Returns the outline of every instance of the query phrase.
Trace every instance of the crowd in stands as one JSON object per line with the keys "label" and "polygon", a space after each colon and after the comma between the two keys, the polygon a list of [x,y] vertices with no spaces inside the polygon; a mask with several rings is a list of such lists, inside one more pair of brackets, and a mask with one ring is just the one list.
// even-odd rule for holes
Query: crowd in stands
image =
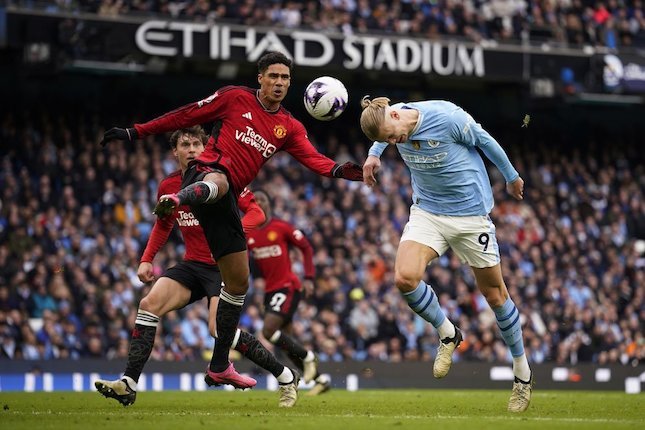
{"label": "crowd in stands", "polygon": [[[357,35],[372,33],[407,35],[432,39],[447,38],[463,38],[477,42],[492,40],[503,43],[517,43],[527,41],[540,43],[547,42],[561,46],[602,46],[613,49],[645,46],[645,8],[643,0],[378,0],[157,0],[58,0],[45,3],[50,11],[90,12],[106,17],[116,17],[121,15],[156,16],[194,21],[225,22],[253,26],[279,27],[287,29],[302,28],[347,35]],[[39,2],[19,0],[10,0],[9,4],[30,5]]]}
{"label": "crowd in stands", "polygon": [[[97,143],[103,131],[99,124],[50,116],[22,118],[4,114],[0,119],[0,359],[126,358],[138,303],[150,287],[137,280],[136,269],[154,220],[152,212],[159,180],[177,168],[164,136],[152,137],[131,146],[113,142],[105,152]],[[521,314],[529,362],[572,364],[581,362],[633,364],[645,360],[645,164],[638,142],[584,141],[572,149],[547,140],[533,143],[530,151],[510,138],[499,137],[526,182],[525,200],[517,203],[506,194],[502,177],[494,167],[490,169],[496,202],[492,217],[496,224],[505,280]],[[289,156],[277,156],[264,167],[254,184],[273,195],[276,216],[292,222],[308,236],[315,251],[316,285],[314,297],[302,303],[293,323],[297,336],[319,353],[321,360],[433,361],[438,341],[435,330],[410,311],[393,284],[393,264],[399,238],[408,217],[411,191],[409,174],[393,147],[386,151],[378,185],[372,189],[357,183],[319,177],[294,162]],[[471,270],[449,252],[428,267],[426,279],[438,293],[443,310],[466,333],[455,359],[510,363],[511,358],[498,333],[494,315],[476,288]],[[213,345],[207,329],[207,308],[204,300],[162,319],[151,360],[201,360]],[[263,288],[262,279],[254,276],[240,325],[261,337]],[[350,159],[363,162],[366,145],[342,146],[331,128],[316,142],[321,150],[341,162]],[[182,258],[183,244],[175,233],[153,262],[157,276]],[[302,256],[293,250],[295,272],[302,273]],[[348,130],[350,141],[361,142],[358,129]]]}

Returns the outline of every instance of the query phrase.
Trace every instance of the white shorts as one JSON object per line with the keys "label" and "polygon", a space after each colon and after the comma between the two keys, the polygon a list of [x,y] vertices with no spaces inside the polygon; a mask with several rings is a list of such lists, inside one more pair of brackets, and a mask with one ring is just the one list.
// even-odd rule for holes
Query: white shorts
{"label": "white shorts", "polygon": [[414,204],[410,210],[410,218],[403,231],[401,241],[413,241],[431,247],[441,256],[448,248],[452,249],[462,262],[476,268],[492,267],[500,263],[499,250],[495,235],[495,226],[489,216],[458,216],[436,215],[425,211]]}

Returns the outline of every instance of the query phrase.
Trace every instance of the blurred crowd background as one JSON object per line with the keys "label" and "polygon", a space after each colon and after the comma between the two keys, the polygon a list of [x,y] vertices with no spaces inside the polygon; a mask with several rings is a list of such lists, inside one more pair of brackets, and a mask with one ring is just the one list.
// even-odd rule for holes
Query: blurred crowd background
{"label": "blurred crowd background", "polygon": [[[72,72],[60,81],[27,67],[25,113],[0,111],[0,359],[126,358],[139,300],[150,290],[135,274],[154,221],[152,213],[159,181],[177,168],[164,136],[151,137],[131,147],[115,142],[105,151],[98,144],[105,126],[133,124],[162,104],[152,92],[185,96],[196,91],[198,82],[144,78],[155,91],[140,89],[142,78],[96,81]],[[526,134],[496,123],[490,127],[527,183],[524,202],[513,201],[505,192],[503,179],[494,166],[489,170],[497,203],[491,215],[496,224],[505,281],[522,315],[526,349],[531,363],[642,363],[645,357],[645,160],[642,149],[642,126],[628,106],[606,118],[589,107],[575,121],[550,111]],[[316,272],[316,293],[301,304],[293,325],[297,335],[324,360],[433,361],[438,340],[434,329],[411,312],[393,285],[393,265],[400,234],[408,218],[411,192],[409,173],[393,148],[385,152],[378,186],[370,189],[360,184],[318,177],[285,155],[275,156],[251,186],[266,189],[274,198],[275,214],[299,227],[314,245]],[[7,0],[4,5],[55,12],[92,13],[109,20],[149,17],[321,31],[346,35],[377,34],[406,35],[434,40],[454,39],[489,44],[543,44],[553,47],[628,49],[645,47],[644,0],[326,0],[292,1],[270,0]],[[426,280],[436,289],[445,312],[467,335],[456,359],[511,363],[511,358],[498,333],[494,315],[476,288],[471,270],[449,252],[428,267]],[[208,334],[205,301],[165,316],[157,334],[152,360],[201,360],[209,355],[213,341]],[[350,109],[330,126],[310,121],[310,136],[320,151],[339,161],[364,161],[368,148]],[[95,37],[83,22],[68,16],[60,23],[54,44],[81,49]],[[240,325],[261,337],[263,281],[255,275]],[[519,116],[498,86],[500,103],[491,110],[490,95],[474,85],[469,98],[489,120]],[[177,231],[153,263],[157,276],[182,258],[184,247]],[[432,98],[437,90],[464,95],[469,87],[433,86]],[[292,252],[295,271],[302,273],[302,255]],[[409,96],[390,83],[392,94],[402,100]],[[41,111],[54,102],[58,108],[44,115]],[[593,130],[594,123],[606,122],[603,132]]]}
{"label": "blurred crowd background", "polygon": [[[150,287],[141,283],[135,273],[154,220],[152,212],[159,180],[177,168],[164,136],[151,137],[132,145],[113,143],[104,151],[98,144],[106,118],[49,113],[0,116],[0,359],[126,358],[138,303]],[[489,170],[497,203],[491,215],[497,227],[505,281],[521,313],[528,358],[533,363],[639,363],[645,358],[645,166],[640,140],[579,133],[576,138],[538,133],[529,141],[522,141],[516,131],[507,134],[502,130],[495,134],[526,182],[525,200],[519,203],[506,196],[503,179],[494,167]],[[393,264],[399,238],[408,217],[411,192],[409,173],[392,147],[384,155],[378,186],[370,190],[361,184],[318,177],[286,155],[278,155],[265,166],[252,186],[265,188],[274,197],[275,215],[298,226],[313,244],[316,269],[315,295],[301,304],[293,325],[298,338],[319,353],[321,361],[378,360],[391,362],[433,360],[438,340],[434,329],[411,312],[393,285]],[[471,270],[449,252],[428,267],[426,280],[436,289],[444,312],[464,330],[465,340],[456,359],[506,363],[512,360],[500,337],[493,313],[476,288]],[[162,319],[151,360],[199,360],[209,354],[213,340],[208,336],[206,302],[200,302]],[[320,150],[340,162],[351,160],[363,163],[368,147],[355,124],[346,128],[326,127],[323,133],[310,134]],[[254,277],[240,325],[261,337],[263,280]],[[183,257],[183,245],[176,231],[153,263],[157,276]],[[293,250],[294,270],[302,273],[302,256]]]}
{"label": "blurred crowd background", "polygon": [[305,1],[281,0],[190,0],[182,1],[160,0],[59,0],[46,2],[34,0],[8,0],[7,4],[25,7],[39,7],[51,12],[81,12],[94,13],[104,17],[130,16],[155,16],[196,21],[236,23],[251,26],[283,27],[288,29],[303,28],[347,35],[371,33],[385,33],[416,36],[431,39],[446,37],[468,39],[476,42],[515,43],[547,43],[557,46],[603,46],[612,49],[634,47],[645,47],[645,8],[643,0],[393,0],[309,0]]}

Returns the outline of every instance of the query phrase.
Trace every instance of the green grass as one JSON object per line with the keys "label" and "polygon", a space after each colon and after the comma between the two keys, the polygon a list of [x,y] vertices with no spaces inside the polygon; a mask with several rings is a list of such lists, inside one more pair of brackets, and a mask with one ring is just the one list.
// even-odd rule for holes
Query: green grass
{"label": "green grass", "polygon": [[510,391],[459,390],[366,390],[354,392],[335,390],[315,398],[302,396],[294,408],[285,410],[277,407],[277,393],[266,391],[229,392],[218,390],[203,392],[140,392],[135,405],[125,408],[112,399],[106,399],[94,392],[75,393],[69,392],[39,393],[0,393],[0,429],[112,429],[116,430],[171,429],[184,430],[195,428],[226,430],[251,429],[314,429],[373,430],[382,428],[393,429],[469,430],[538,429],[645,429],[645,397],[641,395],[629,395],[619,392],[535,391],[530,409],[522,414],[510,414],[505,410]]}

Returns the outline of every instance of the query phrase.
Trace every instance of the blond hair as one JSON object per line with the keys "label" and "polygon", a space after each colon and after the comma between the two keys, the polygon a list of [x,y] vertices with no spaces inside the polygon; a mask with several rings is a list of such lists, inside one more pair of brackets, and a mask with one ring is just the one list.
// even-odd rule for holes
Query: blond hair
{"label": "blond hair", "polygon": [[368,94],[361,99],[361,106],[363,110],[360,119],[360,125],[362,130],[367,137],[372,140],[377,140],[381,125],[385,118],[386,110],[389,105],[390,99],[386,97],[378,97],[370,100]]}

